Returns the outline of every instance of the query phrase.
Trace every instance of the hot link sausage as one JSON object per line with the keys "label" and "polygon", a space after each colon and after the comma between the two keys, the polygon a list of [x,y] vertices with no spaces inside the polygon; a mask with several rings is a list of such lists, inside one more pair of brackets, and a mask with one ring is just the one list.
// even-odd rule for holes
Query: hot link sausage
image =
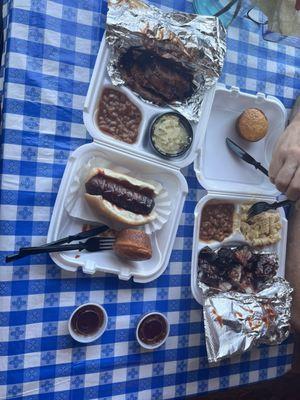
{"label": "hot link sausage", "polygon": [[137,214],[149,215],[153,209],[155,204],[154,199],[154,192],[148,188],[141,188],[132,184],[127,181],[121,180],[98,173],[98,174],[92,177],[86,184],[86,190],[88,194],[95,195],[101,195],[106,200],[119,207]]}

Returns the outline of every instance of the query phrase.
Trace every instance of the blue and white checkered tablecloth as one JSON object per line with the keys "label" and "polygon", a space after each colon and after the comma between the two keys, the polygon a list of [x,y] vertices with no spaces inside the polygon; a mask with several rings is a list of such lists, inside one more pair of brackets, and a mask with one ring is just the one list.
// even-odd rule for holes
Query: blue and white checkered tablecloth
{"label": "blue and white checkered tablecloth", "polygon": [[[22,246],[44,244],[56,195],[68,156],[74,149],[90,140],[82,122],[82,108],[105,23],[106,2],[97,0],[3,0],[7,42],[5,58],[2,145],[2,158],[0,252],[2,266],[0,270],[0,395],[1,399],[52,400],[82,399],[149,400],[173,399],[276,377],[290,369],[293,346],[291,339],[280,346],[268,347],[264,346],[211,367],[207,363],[201,307],[193,300],[190,287],[190,265],[193,225],[193,211],[201,192],[191,166],[185,170],[190,190],[186,201],[169,267],[161,277],[149,284],[123,282],[112,276],[87,276],[79,272],[75,274],[60,270],[47,255],[34,256],[5,266],[4,255]],[[300,51],[261,40],[259,26],[243,17],[243,13],[229,30],[227,59],[222,78],[223,82],[251,92],[261,91],[278,97],[290,108],[300,88],[299,68],[300,64]],[[101,339],[90,345],[81,345],[74,342],[67,333],[67,320],[75,306],[87,301],[94,301],[103,304],[109,315],[108,329]],[[166,345],[154,352],[143,352],[136,342],[134,334],[136,323],[140,315],[151,310],[159,310],[167,315],[171,323],[171,333]],[[156,0],[156,5],[192,11],[192,2],[181,0]]]}

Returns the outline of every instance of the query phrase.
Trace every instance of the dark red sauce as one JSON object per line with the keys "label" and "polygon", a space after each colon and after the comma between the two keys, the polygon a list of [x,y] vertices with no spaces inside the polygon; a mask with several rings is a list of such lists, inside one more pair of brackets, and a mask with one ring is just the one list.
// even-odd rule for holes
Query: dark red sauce
{"label": "dark red sauce", "polygon": [[104,321],[104,316],[102,310],[96,306],[92,305],[86,305],[78,310],[73,316],[71,321],[71,325],[74,331],[79,334],[86,336],[95,334],[101,327]]}
{"label": "dark red sauce", "polygon": [[152,314],[145,318],[141,323],[138,330],[138,335],[141,341],[146,344],[153,345],[157,344],[165,338],[167,334],[167,324],[165,320],[161,315],[157,314]]}

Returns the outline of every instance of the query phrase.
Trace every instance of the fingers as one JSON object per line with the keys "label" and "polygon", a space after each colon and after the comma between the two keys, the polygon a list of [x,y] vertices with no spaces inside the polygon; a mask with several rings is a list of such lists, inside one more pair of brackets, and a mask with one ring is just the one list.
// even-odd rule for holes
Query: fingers
{"label": "fingers", "polygon": [[[299,164],[295,161],[290,159],[287,159],[279,171],[276,177],[274,178],[274,182],[278,190],[282,192],[282,193],[286,193],[295,175],[298,165]],[[293,187],[293,192],[296,190],[294,186]]]}
{"label": "fingers", "polygon": [[269,177],[271,182],[274,183],[276,178],[284,163],[286,159],[286,154],[283,153],[281,149],[280,143],[278,143],[278,145],[273,155],[269,169]]}
{"label": "fingers", "polygon": [[286,194],[288,198],[294,201],[298,201],[296,200],[300,199],[300,167],[298,167],[286,191]]}

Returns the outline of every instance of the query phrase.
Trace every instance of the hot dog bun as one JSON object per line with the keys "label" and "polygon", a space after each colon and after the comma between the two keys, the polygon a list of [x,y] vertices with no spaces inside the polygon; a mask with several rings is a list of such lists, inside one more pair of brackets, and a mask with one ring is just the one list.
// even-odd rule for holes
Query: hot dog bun
{"label": "hot dog bun", "polygon": [[98,213],[103,216],[103,214],[112,220],[132,226],[142,226],[155,219],[157,214],[153,210],[148,216],[140,214],[136,214],[130,211],[123,209],[119,208],[103,198],[102,196],[98,195],[99,196],[91,195],[86,193],[85,197],[90,206]]}
{"label": "hot dog bun", "polygon": [[[120,207],[107,200],[101,195],[85,193],[85,197],[90,206],[100,215],[104,215],[110,219],[130,226],[139,226],[144,225],[155,219],[157,215],[155,211],[153,210],[147,215],[130,211]],[[94,168],[90,173],[86,181],[86,183],[95,176],[99,174],[115,179],[121,182],[124,181],[138,188],[153,191],[154,196],[157,194],[156,188],[151,184],[131,177],[124,174],[117,173],[107,168]]]}

